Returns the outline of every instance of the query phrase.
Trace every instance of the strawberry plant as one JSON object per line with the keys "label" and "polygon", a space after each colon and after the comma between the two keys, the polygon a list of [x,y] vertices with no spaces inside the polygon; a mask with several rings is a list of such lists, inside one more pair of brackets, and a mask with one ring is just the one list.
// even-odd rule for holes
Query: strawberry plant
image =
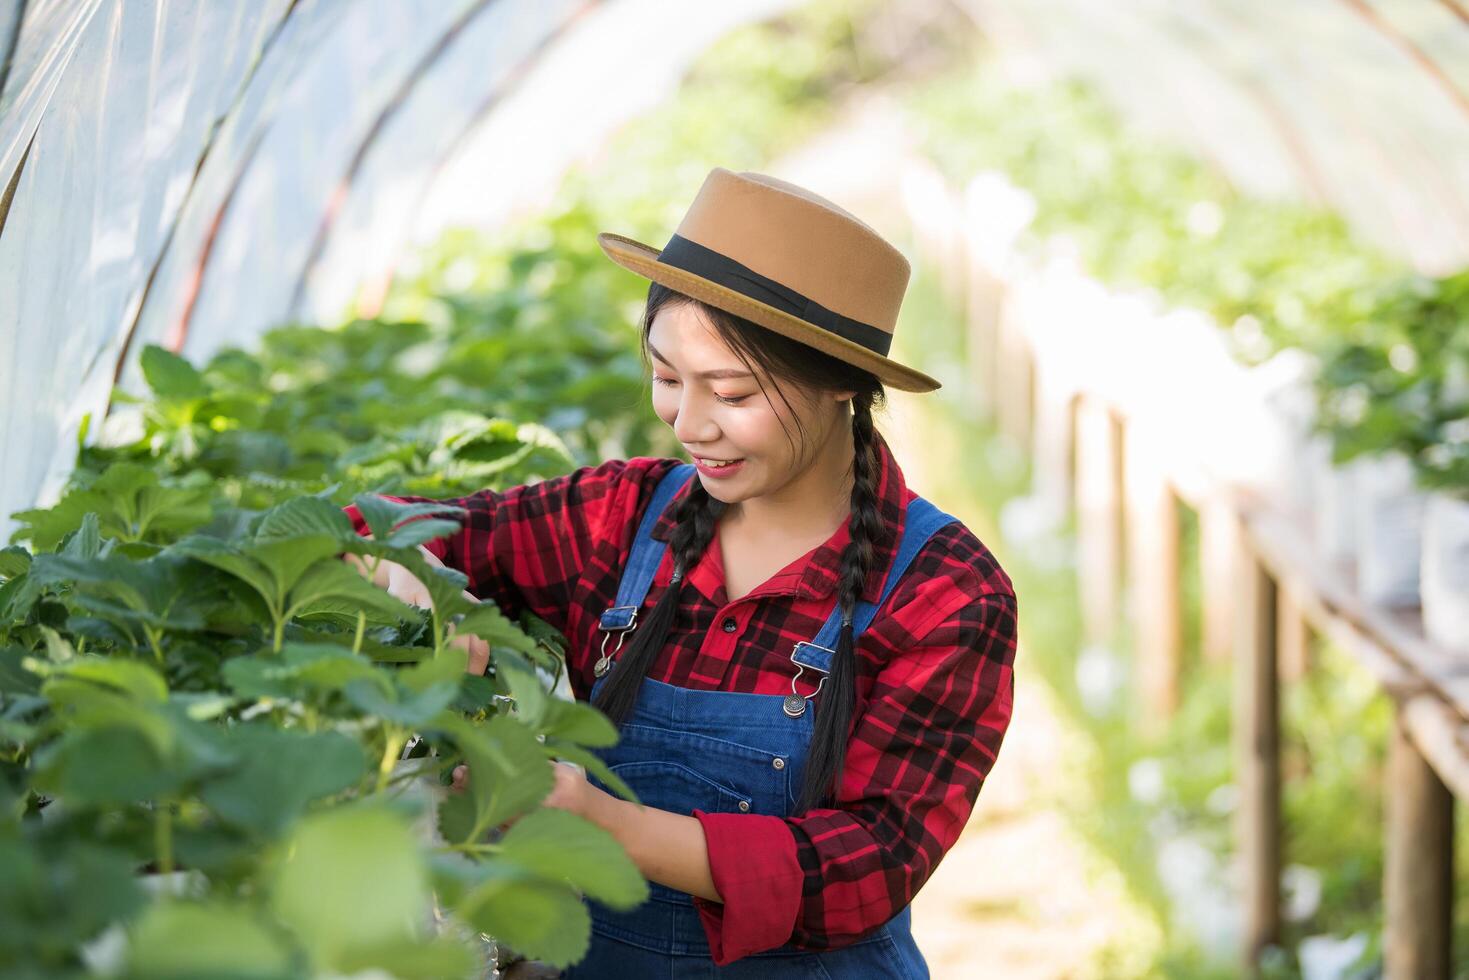
{"label": "strawberry plant", "polygon": [[[558,635],[539,620],[511,621],[495,605],[467,599],[463,574],[427,563],[417,546],[456,528],[454,507],[400,504],[366,493],[354,498],[373,535],[359,538],[342,509],[322,495],[294,497],[254,515],[237,512],[146,522],[140,502],[161,489],[123,462],[93,484],[133,488],[119,497],[71,498],[58,512],[101,500],[47,551],[13,546],[0,553],[0,952],[19,976],[80,976],[102,954],[94,941],[111,925],[124,932],[122,970],[136,977],[299,976],[377,968],[397,976],[468,975],[481,955],[463,934],[488,933],[530,955],[563,965],[583,955],[590,932],[582,894],[624,908],[646,899],[646,882],[608,833],[568,813],[538,808],[553,785],[548,759],[573,759],[620,787],[589,749],[615,741],[614,727],[593,707],[548,696],[536,668],[559,669]],[[423,580],[433,600],[428,610],[402,604],[340,559],[347,554],[405,564]],[[489,642],[493,664],[483,677],[465,673],[466,653],[448,641],[448,625]],[[447,772],[465,760],[475,774],[467,793],[447,793]],[[68,523],[60,513],[32,513],[35,537]],[[432,927],[436,907],[459,929]]]}

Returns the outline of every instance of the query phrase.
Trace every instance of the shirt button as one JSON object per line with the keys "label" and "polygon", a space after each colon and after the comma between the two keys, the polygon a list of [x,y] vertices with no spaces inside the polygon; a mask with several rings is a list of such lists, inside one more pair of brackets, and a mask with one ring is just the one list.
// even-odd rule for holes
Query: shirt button
{"label": "shirt button", "polygon": [[738,628],[737,622],[733,617],[724,619],[722,625],[722,629],[727,633],[734,633]]}
{"label": "shirt button", "polygon": [[777,757],[772,760],[772,767],[777,770],[783,770],[785,767],[785,759]]}
{"label": "shirt button", "polygon": [[738,809],[742,812],[748,812],[750,809],[750,802],[742,800],[738,804]]}

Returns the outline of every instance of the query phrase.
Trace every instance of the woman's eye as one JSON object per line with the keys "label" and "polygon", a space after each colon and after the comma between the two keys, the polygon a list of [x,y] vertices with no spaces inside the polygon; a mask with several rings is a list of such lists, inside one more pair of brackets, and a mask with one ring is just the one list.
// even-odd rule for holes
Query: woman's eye
{"label": "woman's eye", "polygon": [[[724,404],[732,405],[736,405],[747,399],[749,395],[731,398],[727,398],[716,394],[716,398]],[[658,384],[671,387],[676,385],[678,382],[674,380],[658,376],[654,376],[653,381]]]}

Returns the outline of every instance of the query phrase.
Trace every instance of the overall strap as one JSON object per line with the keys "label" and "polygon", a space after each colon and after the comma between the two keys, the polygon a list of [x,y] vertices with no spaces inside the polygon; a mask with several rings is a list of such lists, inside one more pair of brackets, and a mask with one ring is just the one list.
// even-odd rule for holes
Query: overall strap
{"label": "overall strap", "polygon": [[[854,642],[869,626],[877,611],[887,599],[918,552],[936,531],[958,519],[940,510],[922,496],[916,496],[907,505],[903,529],[896,555],[888,570],[880,596],[875,603],[860,599],[853,610],[853,636]],[[813,641],[796,643],[790,659],[800,668],[808,668],[824,674],[828,673],[842,624],[841,609],[838,603]]]}
{"label": "overall strap", "polygon": [[639,524],[628,560],[619,583],[615,604],[601,613],[599,625],[604,634],[614,632],[619,634],[617,648],[609,654],[606,650],[607,635],[603,636],[602,655],[593,669],[599,678],[609,669],[611,656],[621,647],[624,634],[634,628],[637,614],[647,595],[668,543],[652,538],[651,533],[666,508],[679,489],[693,477],[696,467],[692,464],[680,464],[667,472],[659,481]]}

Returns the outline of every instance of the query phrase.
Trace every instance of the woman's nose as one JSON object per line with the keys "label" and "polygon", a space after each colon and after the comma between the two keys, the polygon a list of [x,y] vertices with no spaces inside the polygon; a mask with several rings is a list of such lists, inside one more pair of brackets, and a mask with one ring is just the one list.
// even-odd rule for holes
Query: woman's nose
{"label": "woman's nose", "polygon": [[706,445],[716,441],[705,427],[708,423],[708,418],[703,409],[697,406],[693,399],[685,398],[680,404],[673,426],[674,436],[686,445]]}

